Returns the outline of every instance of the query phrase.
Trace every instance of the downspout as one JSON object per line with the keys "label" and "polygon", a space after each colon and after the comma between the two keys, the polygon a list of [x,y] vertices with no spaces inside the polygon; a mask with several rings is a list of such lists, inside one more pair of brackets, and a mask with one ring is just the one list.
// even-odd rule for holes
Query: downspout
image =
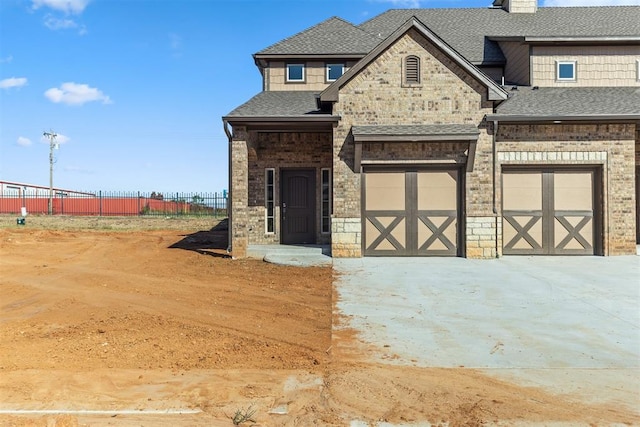
{"label": "downspout", "polygon": [[223,119],[223,127],[226,134],[228,138],[228,186],[227,201],[228,223],[228,243],[227,252],[229,255],[232,251],[232,191],[233,193],[232,184],[232,145],[233,137],[232,133],[229,129],[229,124],[227,120]]}
{"label": "downspout", "polygon": [[498,224],[499,218],[498,219],[497,199],[497,181],[496,177],[497,167],[497,143],[498,121],[493,119],[492,145],[493,171],[493,177],[492,181],[493,187],[493,204],[492,208],[496,227],[495,242],[496,254],[496,258],[498,258],[499,248]]}

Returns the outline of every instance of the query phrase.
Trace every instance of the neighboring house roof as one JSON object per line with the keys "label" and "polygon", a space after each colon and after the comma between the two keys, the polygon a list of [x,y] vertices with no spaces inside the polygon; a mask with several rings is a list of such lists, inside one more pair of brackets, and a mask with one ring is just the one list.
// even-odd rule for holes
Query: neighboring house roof
{"label": "neighboring house roof", "polygon": [[472,124],[431,124],[427,125],[376,125],[352,126],[352,132],[355,141],[384,141],[391,138],[394,139],[400,137],[402,141],[455,140],[476,140],[480,132],[476,126]]}
{"label": "neighboring house roof", "polygon": [[238,121],[245,119],[249,120],[264,119],[268,119],[272,120],[278,118],[289,120],[296,119],[312,121],[319,120],[335,120],[336,118],[330,114],[324,113],[318,109],[316,100],[319,93],[312,91],[264,91],[255,96],[229,113],[223,120],[231,122]]}
{"label": "neighboring house roof", "polygon": [[361,24],[360,28],[370,33],[386,37],[411,16],[415,16],[429,28],[466,58],[474,64],[504,62],[504,57],[498,45],[492,39],[521,37],[556,38],[583,38],[594,39],[601,38],[630,37],[636,40],[640,39],[640,6],[611,6],[609,7],[539,7],[535,13],[510,13],[500,8],[419,9],[390,10]]}
{"label": "neighboring house roof", "polygon": [[510,121],[578,120],[640,120],[640,87],[597,87],[555,88],[551,87],[535,88],[526,87],[511,92],[511,97],[496,108],[496,113],[487,116],[487,120]]}
{"label": "neighboring house roof", "polygon": [[271,56],[294,55],[350,55],[363,56],[376,46],[382,39],[375,37],[350,23],[338,17],[332,17],[314,26],[281,41],[256,53],[254,57]]}
{"label": "neighboring house roof", "polygon": [[410,17],[407,21],[400,26],[374,49],[338,79],[326,88],[320,95],[321,102],[333,102],[338,100],[340,88],[367,66],[379,55],[407,32],[411,29],[415,29],[468,73],[487,88],[489,100],[503,100],[507,98],[507,94],[504,89],[467,60],[434,33],[415,17]]}

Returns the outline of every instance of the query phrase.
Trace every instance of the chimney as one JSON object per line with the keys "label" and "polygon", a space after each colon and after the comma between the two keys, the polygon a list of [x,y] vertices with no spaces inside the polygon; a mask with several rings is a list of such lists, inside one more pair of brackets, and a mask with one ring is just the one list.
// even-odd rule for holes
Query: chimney
{"label": "chimney", "polygon": [[505,10],[510,13],[535,13],[537,9],[537,0],[494,0],[493,5],[501,8]]}

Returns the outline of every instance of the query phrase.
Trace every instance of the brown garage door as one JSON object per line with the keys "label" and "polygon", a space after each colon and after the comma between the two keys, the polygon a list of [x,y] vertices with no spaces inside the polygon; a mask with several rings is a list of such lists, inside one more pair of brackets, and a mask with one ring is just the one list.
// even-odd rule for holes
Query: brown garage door
{"label": "brown garage door", "polygon": [[457,256],[460,250],[459,240],[460,180],[460,170],[443,170],[368,172],[363,175],[363,181],[364,255],[371,256]]}
{"label": "brown garage door", "polygon": [[534,254],[583,255],[599,253],[597,194],[598,171],[594,170],[564,170],[544,169],[546,170],[503,170],[502,188],[503,200],[503,253],[529,255]]}

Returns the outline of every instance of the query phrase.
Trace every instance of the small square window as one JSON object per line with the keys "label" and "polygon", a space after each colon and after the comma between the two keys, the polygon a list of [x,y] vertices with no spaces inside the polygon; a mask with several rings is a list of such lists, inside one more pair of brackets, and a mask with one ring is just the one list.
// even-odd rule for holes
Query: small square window
{"label": "small square window", "polygon": [[327,64],[326,67],[326,80],[329,81],[334,81],[341,77],[344,72],[344,64]]}
{"label": "small square window", "polygon": [[287,64],[287,71],[286,78],[287,82],[304,82],[305,78],[305,68],[304,64]]}
{"label": "small square window", "polygon": [[557,71],[556,73],[558,81],[576,81],[576,61],[557,61]]}

